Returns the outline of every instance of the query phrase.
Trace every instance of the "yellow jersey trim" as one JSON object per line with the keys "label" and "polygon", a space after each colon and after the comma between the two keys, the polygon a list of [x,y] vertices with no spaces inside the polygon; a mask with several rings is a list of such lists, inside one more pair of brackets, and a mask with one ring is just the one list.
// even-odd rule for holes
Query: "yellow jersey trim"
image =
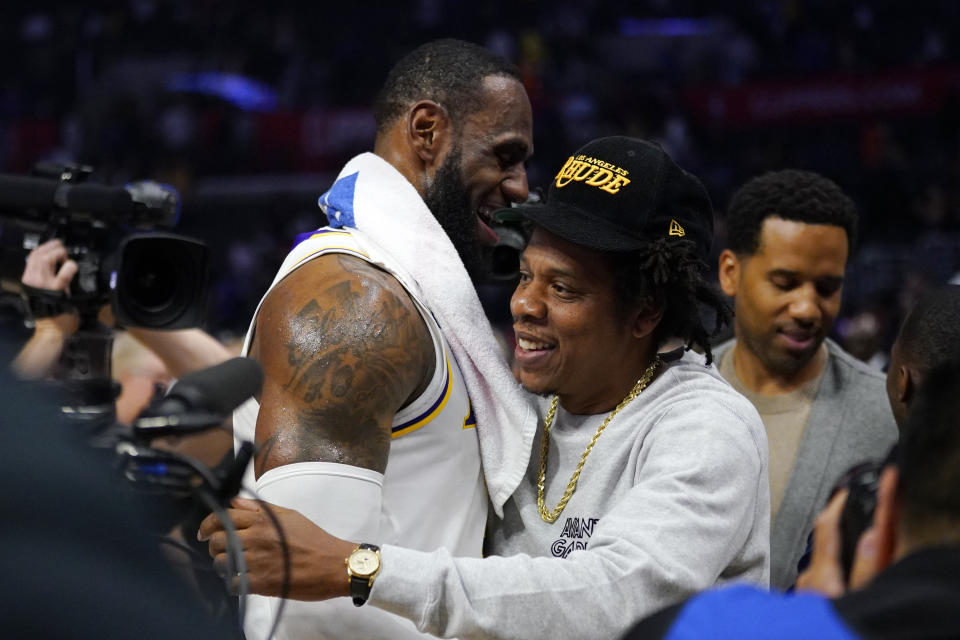
{"label": "yellow jersey trim", "polygon": [[447,403],[450,397],[452,389],[452,385],[451,368],[449,362],[449,357],[444,350],[445,362],[445,381],[443,390],[437,401],[432,404],[430,408],[411,420],[405,422],[392,428],[391,438],[396,438],[416,430],[426,425],[441,412]]}

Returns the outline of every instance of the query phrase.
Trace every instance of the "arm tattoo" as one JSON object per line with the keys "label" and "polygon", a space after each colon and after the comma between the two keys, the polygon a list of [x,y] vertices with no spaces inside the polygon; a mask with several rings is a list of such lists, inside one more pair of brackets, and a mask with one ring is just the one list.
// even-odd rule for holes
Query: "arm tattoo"
{"label": "arm tattoo", "polygon": [[266,471],[266,462],[270,457],[272,451],[278,440],[278,435],[275,431],[271,436],[264,441],[257,450],[254,458],[256,474],[258,478]]}
{"label": "arm tattoo", "polygon": [[[289,372],[282,388],[298,400],[292,444],[282,443],[276,449],[284,451],[286,462],[317,460],[340,462],[373,468],[383,467],[389,447],[389,438],[381,431],[385,413],[396,412],[432,369],[434,348],[423,319],[392,276],[357,260],[340,262],[352,272],[349,277],[333,283],[301,307],[289,323],[283,345]],[[273,448],[276,432],[264,445],[263,465]]]}

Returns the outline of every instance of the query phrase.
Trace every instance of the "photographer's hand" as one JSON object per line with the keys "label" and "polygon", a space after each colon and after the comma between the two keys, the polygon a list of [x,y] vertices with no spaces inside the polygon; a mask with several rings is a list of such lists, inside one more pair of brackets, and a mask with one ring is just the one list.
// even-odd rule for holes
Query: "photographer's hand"
{"label": "photographer's hand", "polygon": [[79,269],[77,263],[69,258],[66,249],[61,240],[57,239],[52,239],[38,246],[28,255],[25,268],[21,280],[23,284],[37,288],[55,291],[68,291],[70,282]]}
{"label": "photographer's hand", "polygon": [[849,492],[845,489],[836,493],[827,506],[817,518],[814,529],[813,548],[810,565],[799,577],[797,583],[797,590],[815,591],[832,598],[842,596],[848,589],[857,589],[869,582],[886,566],[887,562],[884,555],[879,552],[879,536],[876,527],[872,526],[865,530],[858,541],[851,571],[849,584],[845,583],[841,559],[842,542],[840,524],[844,506]]}
{"label": "photographer's hand", "polygon": [[[74,311],[54,316],[36,319],[34,333],[18,354],[11,366],[16,375],[23,379],[37,379],[46,376],[59,358],[66,338],[75,332],[79,325],[79,315]],[[21,281],[24,285],[41,289],[69,292],[69,284],[79,269],[77,263],[69,259],[66,249],[60,240],[54,239],[44,243],[36,248],[28,255]]]}
{"label": "photographer's hand", "polygon": [[797,579],[797,589],[815,591],[830,597],[837,597],[845,593],[846,589],[841,561],[841,550],[842,544],[839,524],[848,493],[847,489],[843,489],[835,494],[824,511],[820,513],[816,520],[813,535],[813,548],[809,566]]}

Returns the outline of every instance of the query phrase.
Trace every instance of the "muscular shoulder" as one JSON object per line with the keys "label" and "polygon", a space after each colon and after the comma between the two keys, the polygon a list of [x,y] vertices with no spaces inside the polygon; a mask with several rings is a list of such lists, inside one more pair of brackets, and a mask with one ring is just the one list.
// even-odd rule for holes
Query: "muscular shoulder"
{"label": "muscular shoulder", "polygon": [[398,331],[422,327],[421,338],[430,338],[416,306],[403,286],[390,274],[359,258],[342,254],[334,254],[315,259],[295,270],[278,283],[264,300],[257,319],[257,337],[269,342],[272,334],[261,334],[261,328],[286,335],[303,347],[308,347],[303,341],[323,335],[325,344],[342,344],[359,341],[368,346],[387,346]]}
{"label": "muscular shoulder", "polygon": [[[383,470],[389,445],[389,429],[393,414],[430,380],[434,353],[432,338],[414,302],[395,277],[358,258],[339,254],[320,257],[293,271],[270,292],[258,314],[254,352],[266,374],[257,431],[258,442],[275,437],[297,445],[285,451],[272,448],[264,457],[276,456],[276,463],[319,460],[341,462]],[[265,459],[266,469],[277,465]]]}

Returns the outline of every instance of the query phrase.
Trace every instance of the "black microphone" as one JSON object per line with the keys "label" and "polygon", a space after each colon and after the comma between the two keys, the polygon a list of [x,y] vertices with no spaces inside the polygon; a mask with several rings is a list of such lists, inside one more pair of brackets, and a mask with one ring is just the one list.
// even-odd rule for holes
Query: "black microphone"
{"label": "black microphone", "polygon": [[253,443],[249,441],[243,441],[238,449],[233,463],[222,479],[218,494],[222,504],[228,505],[231,499],[238,494],[242,486],[242,480],[248,464],[253,457],[254,449]]}
{"label": "black microphone", "polygon": [[237,357],[211,367],[185,375],[170,390],[167,395],[154,402],[135,419],[132,426],[137,438],[148,440],[165,435],[182,435],[202,430],[219,424],[240,404],[259,391],[263,378],[262,369],[257,362],[249,358]]}
{"label": "black microphone", "polygon": [[180,209],[180,196],[173,187],[150,181],[133,182],[123,187],[113,187],[91,184],[74,184],[42,178],[0,174],[0,209],[12,210],[51,209],[55,208],[80,211],[102,217],[128,221],[132,223],[148,222],[156,226],[171,227],[177,222]]}

